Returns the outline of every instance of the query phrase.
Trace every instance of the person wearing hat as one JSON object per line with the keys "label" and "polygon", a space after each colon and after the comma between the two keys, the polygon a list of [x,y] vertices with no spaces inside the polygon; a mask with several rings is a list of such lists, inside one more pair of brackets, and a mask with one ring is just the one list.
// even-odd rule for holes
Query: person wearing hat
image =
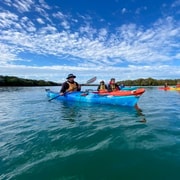
{"label": "person wearing hat", "polygon": [[100,81],[100,83],[97,89],[97,91],[102,92],[107,92],[107,86],[104,81]]}
{"label": "person wearing hat", "polygon": [[111,78],[111,79],[108,85],[108,90],[109,92],[121,90],[120,89],[118,85],[115,81],[115,78]]}
{"label": "person wearing hat", "polygon": [[62,84],[62,87],[60,91],[60,95],[63,95],[68,92],[79,91],[81,90],[81,86],[76,82],[73,80],[77,77],[75,75],[71,74],[70,73],[66,79],[68,80],[66,81]]}
{"label": "person wearing hat", "polygon": [[180,88],[180,82],[178,80],[176,87],[176,88]]}

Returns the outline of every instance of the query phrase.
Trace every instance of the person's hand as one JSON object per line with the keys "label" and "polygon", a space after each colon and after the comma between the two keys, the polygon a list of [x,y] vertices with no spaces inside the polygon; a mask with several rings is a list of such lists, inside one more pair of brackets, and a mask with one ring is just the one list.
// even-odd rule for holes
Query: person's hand
{"label": "person's hand", "polygon": [[61,92],[60,95],[61,96],[63,96],[65,94]]}

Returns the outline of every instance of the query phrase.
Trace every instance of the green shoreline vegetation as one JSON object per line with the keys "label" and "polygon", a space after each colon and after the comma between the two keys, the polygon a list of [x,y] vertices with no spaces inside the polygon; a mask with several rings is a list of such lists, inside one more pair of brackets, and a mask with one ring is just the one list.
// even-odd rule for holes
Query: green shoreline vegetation
{"label": "green shoreline vegetation", "polygon": [[56,86],[61,84],[54,82],[50,81],[38,80],[26,79],[13,76],[0,76],[0,86]]}
{"label": "green shoreline vegetation", "polygon": [[[59,86],[63,84],[61,83],[54,82],[52,81],[38,80],[26,79],[13,76],[4,76],[0,75],[0,86]],[[156,80],[158,79],[148,78],[144,79],[142,78],[138,78],[140,79],[133,80],[129,80],[117,81],[118,86],[119,85],[123,84],[126,86],[160,86],[165,84],[166,83],[170,86],[176,85],[179,81],[180,83],[180,79],[164,79]],[[99,84],[92,84],[89,86],[96,86]],[[87,86],[87,84],[83,84],[81,85]]]}

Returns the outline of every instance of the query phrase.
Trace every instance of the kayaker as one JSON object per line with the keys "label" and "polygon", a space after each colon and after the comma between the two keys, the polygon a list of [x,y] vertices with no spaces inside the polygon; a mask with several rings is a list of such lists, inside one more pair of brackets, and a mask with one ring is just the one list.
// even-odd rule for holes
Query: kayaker
{"label": "kayaker", "polygon": [[116,91],[120,90],[120,88],[116,82],[115,83],[115,78],[111,78],[111,79],[108,85],[108,90],[109,92]]}
{"label": "kayaker", "polygon": [[107,88],[108,90],[107,86],[103,80],[101,81],[100,82],[100,83],[97,89],[97,91],[102,92],[107,92]]}
{"label": "kayaker", "polygon": [[166,84],[165,82],[164,88],[167,88],[168,86],[167,82]]}
{"label": "kayaker", "polygon": [[120,85],[120,89],[123,89],[125,86],[123,83]]}
{"label": "kayaker", "polygon": [[68,80],[66,81],[62,84],[62,87],[60,91],[60,95],[63,95],[68,92],[79,91],[81,90],[81,86],[75,81],[73,80],[77,77],[75,75],[71,74],[70,73],[66,79]]}
{"label": "kayaker", "polygon": [[180,82],[178,80],[176,87],[176,88],[180,88]]}

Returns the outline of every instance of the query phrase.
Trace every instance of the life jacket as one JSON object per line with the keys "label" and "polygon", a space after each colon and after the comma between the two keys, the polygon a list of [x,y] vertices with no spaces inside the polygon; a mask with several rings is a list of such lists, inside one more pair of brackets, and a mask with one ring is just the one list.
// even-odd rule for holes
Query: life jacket
{"label": "life jacket", "polygon": [[67,82],[69,86],[69,87],[66,91],[66,92],[70,92],[77,91],[78,87],[77,88],[77,84],[78,83],[74,82],[73,83]]}
{"label": "life jacket", "polygon": [[120,89],[117,89],[116,84],[112,83],[111,82],[110,80],[109,84],[112,92],[113,91],[118,91]]}
{"label": "life jacket", "polygon": [[107,92],[107,90],[105,84],[100,84],[99,92]]}
{"label": "life jacket", "polygon": [[110,84],[111,89],[112,91],[116,91],[116,87],[115,84]]}

